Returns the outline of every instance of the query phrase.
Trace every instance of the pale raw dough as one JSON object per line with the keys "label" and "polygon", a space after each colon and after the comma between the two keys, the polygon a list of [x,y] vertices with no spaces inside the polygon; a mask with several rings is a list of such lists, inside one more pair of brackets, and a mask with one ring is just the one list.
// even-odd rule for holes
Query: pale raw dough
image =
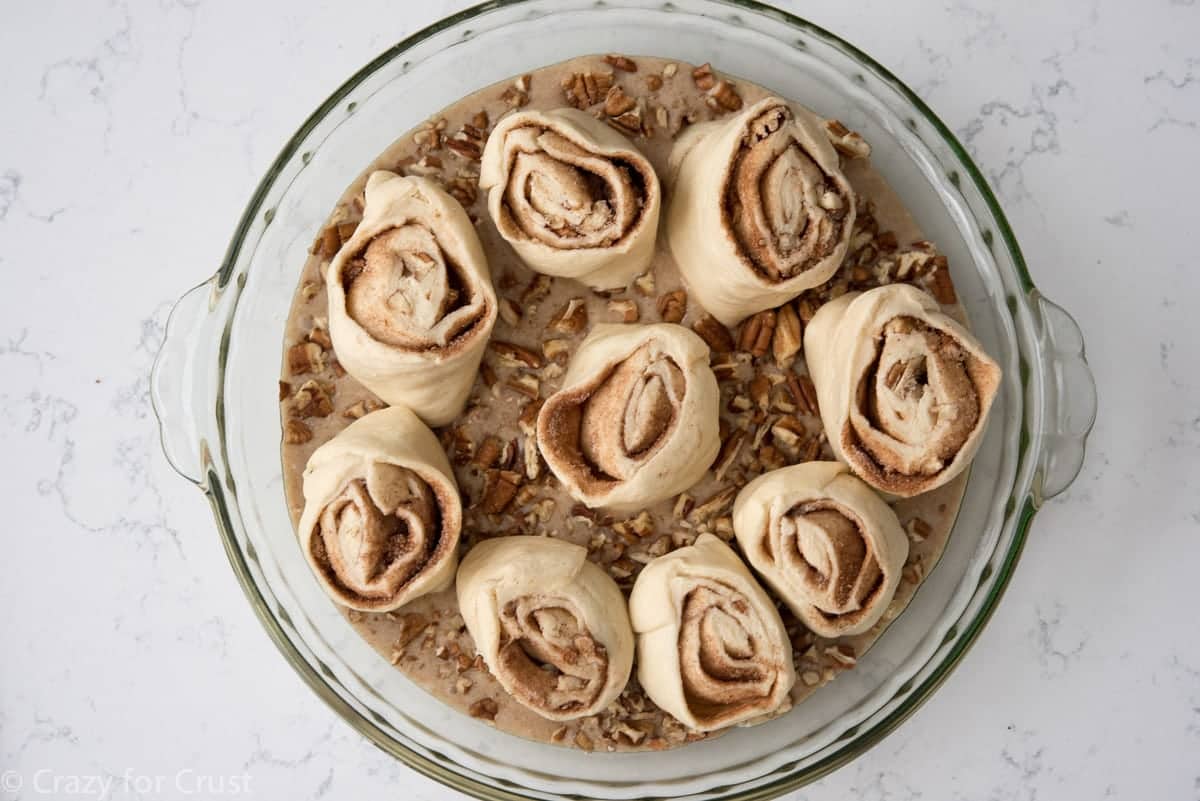
{"label": "pale raw dough", "polygon": [[703,476],[719,451],[719,386],[709,364],[709,347],[694,332],[673,323],[640,325],[598,324],[580,345],[566,372],[561,389],[546,401],[539,414],[537,426],[538,445],[552,471],[575,498],[588,506],[630,510],[663,500],[691,487]]}
{"label": "pale raw dough", "polygon": [[[366,182],[363,220],[329,265],[326,275],[329,312],[329,330],[338,360],[350,374],[387,403],[407,405],[431,426],[443,425],[458,416],[464,406],[497,315],[497,303],[486,258],[472,222],[460,204],[435,183],[422,177],[401,177],[386,171],[375,171]],[[348,270],[358,259],[368,265],[346,288]]]}
{"label": "pale raw dough", "polygon": [[[531,269],[550,275],[576,279],[598,290],[626,287],[653,259],[662,194],[657,176],[649,161],[622,135],[585,112],[568,107],[546,111],[524,111],[509,116],[498,123],[485,144],[479,185],[488,192],[488,211],[499,232]],[[597,196],[596,182],[603,183],[605,196]]]}
{"label": "pale raw dough", "polygon": [[398,406],[375,411],[357,420],[311,454],[303,477],[305,505],[298,527],[302,550],[323,587],[338,603],[356,610],[381,612],[396,609],[418,597],[445,589],[454,578],[462,520],[461,497],[450,465],[435,435],[409,409]]}
{"label": "pale raw dough", "polygon": [[692,544],[651,561],[641,572],[630,595],[629,608],[638,646],[638,679],[646,693],[658,705],[695,731],[710,731],[734,725],[760,722],[783,706],[795,681],[790,641],[776,607],[733,550],[711,534],[703,534]]}
{"label": "pale raw dough", "polygon": [[733,525],[737,539],[748,562],[809,629],[826,638],[864,633],[880,620],[895,594],[908,551],[908,540],[892,507],[841,463],[816,461],[786,467],[759,476],[740,491],[733,509]]}
{"label": "pale raw dough", "polygon": [[1001,369],[966,328],[943,312],[934,297],[912,286],[896,284],[844,295],[820,307],[805,331],[805,356],[817,393],[823,425],[835,454],[866,482],[892,496],[911,497],[945,484],[968,467],[981,442],[990,408],[1001,380]]}
{"label": "pale raw dough", "polygon": [[632,669],[634,641],[624,598],[611,576],[587,559],[587,549],[564,541],[530,535],[490,539],[475,546],[464,559],[457,577],[458,606],[476,647],[493,675],[513,698],[547,719],[564,721],[594,714],[608,706],[624,690]]}
{"label": "pale raw dough", "polygon": [[[854,224],[856,199],[820,118],[806,108],[769,96],[727,119],[694,125],[680,136],[673,147],[668,170],[671,194],[667,215],[667,236],[672,253],[693,297],[724,324],[732,326],[753,313],[775,307],[828,280],[842,263]],[[733,199],[740,205],[731,210]]]}

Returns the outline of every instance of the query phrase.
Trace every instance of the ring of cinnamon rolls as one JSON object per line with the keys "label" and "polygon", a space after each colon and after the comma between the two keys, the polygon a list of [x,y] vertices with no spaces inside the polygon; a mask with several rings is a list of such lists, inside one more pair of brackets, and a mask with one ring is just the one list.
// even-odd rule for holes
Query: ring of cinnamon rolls
{"label": "ring of cinnamon rolls", "polygon": [[[1002,373],[977,340],[924,291],[900,284],[844,295],[822,306],[804,329],[804,354],[835,461],[800,463],[761,475],[740,489],[731,522],[738,551],[710,534],[648,562],[627,598],[586,549],[552,537],[510,536],[479,542],[457,566],[463,511],[453,470],[431,429],[460,415],[498,311],[486,256],[465,209],[432,181],[377,171],[366,181],[364,219],[327,268],[330,334],[346,371],[392,406],[361,418],[315,451],[305,471],[300,543],[317,579],[337,602],[359,611],[390,611],[455,580],[462,619],[491,674],[516,701],[547,719],[565,721],[600,713],[620,695],[634,670],[647,697],[692,730],[704,732],[762,721],[786,708],[796,675],[791,643],[776,605],[755,574],[811,633],[828,638],[855,636],[881,625],[898,585],[910,544],[889,501],[939,488],[967,468],[979,445]],[[845,257],[858,203],[820,118],[804,108],[770,96],[727,118],[692,126],[679,136],[671,152],[666,235],[692,300],[728,326],[830,280]],[[719,389],[705,341],[681,324],[596,324],[575,349],[559,389],[544,401],[536,422],[536,448],[565,490],[587,507],[633,513],[686,491],[702,479],[720,450]],[[663,193],[652,165],[628,140],[584,111],[560,109],[512,113],[497,123],[483,150],[480,180],[494,227],[528,268],[604,290],[627,287],[652,261]]]}

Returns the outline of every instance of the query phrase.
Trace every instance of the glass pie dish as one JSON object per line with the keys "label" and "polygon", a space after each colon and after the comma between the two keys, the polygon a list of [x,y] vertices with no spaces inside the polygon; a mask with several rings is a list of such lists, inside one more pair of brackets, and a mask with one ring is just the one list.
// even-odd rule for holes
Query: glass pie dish
{"label": "glass pie dish", "polygon": [[[398,43],[355,74],[309,117],[276,158],[241,218],[220,270],[176,304],[152,377],[152,396],[168,461],[208,495],[232,565],[262,623],[292,666],[339,715],[384,750],[427,776],[482,799],[769,798],[812,781],[864,752],[911,714],[943,681],[984,627],[1012,575],[1035,512],[1043,501],[1063,491],[1078,473],[1097,401],[1079,330],[1068,314],[1037,292],[1005,216],[975,165],[942,122],[899,80],[857,48],[806,21],[757,3],[727,0],[497,0],[452,16]],[[276,385],[284,326],[300,267],[336,199],[367,163],[398,136],[446,105],[487,84],[574,56],[608,52],[653,55],[715,65],[843,121],[873,144],[872,161],[905,201],[926,234],[948,256],[956,287],[978,337],[1006,372],[947,550],[910,604],[854,669],[778,720],[664,753],[591,754],[518,739],[454,711],[415,686],[359,637],[321,590],[298,548],[285,502],[279,454],[281,431]]]}

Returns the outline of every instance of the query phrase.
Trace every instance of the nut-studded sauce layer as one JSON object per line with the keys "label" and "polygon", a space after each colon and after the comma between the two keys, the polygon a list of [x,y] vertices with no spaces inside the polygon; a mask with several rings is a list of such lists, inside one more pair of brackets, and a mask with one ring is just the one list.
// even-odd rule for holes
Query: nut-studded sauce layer
{"label": "nut-studded sauce layer", "polygon": [[[441,111],[376,158],[339,201],[303,268],[287,327],[280,395],[284,426],[283,475],[293,523],[302,511],[301,475],[311,452],[359,416],[383,405],[339,367],[325,328],[326,298],[321,272],[361,217],[363,184],[370,171],[384,169],[438,179],[468,210],[484,244],[500,303],[499,319],[463,416],[438,432],[454,467],[465,502],[463,549],[489,536],[539,533],[578,542],[628,592],[643,564],[708,532],[732,541],[732,501],[743,484],[766,471],[803,461],[831,458],[800,346],[804,326],[821,303],[843,292],[896,281],[910,281],[934,294],[948,312],[960,314],[945,264],[884,180],[871,168],[861,139],[833,120],[827,125],[861,203],[847,262],[830,282],[778,309],[759,313],[731,331],[690,303],[660,229],[653,268],[623,291],[598,294],[571,280],[539,275],[527,270],[495,230],[477,186],[480,154],[492,125],[515,108],[547,109],[570,105],[593,112],[630,138],[664,178],[672,139],[686,124],[719,118],[769,94],[766,89],[724,76],[712,68],[646,57],[588,56],[545,68],[486,88]],[[531,428],[541,401],[559,388],[566,364],[593,323],[664,321],[690,326],[709,343],[721,390],[722,449],[711,471],[688,492],[630,517],[618,517],[580,507],[560,487],[538,455]],[[593,750],[660,750],[702,739],[656,708],[632,679],[623,696],[602,714],[564,724],[546,721],[509,698],[476,655],[451,589],[387,614],[345,613],[360,634],[409,678],[456,709],[523,737]],[[894,505],[912,543],[901,586],[882,621],[864,634],[832,641],[814,637],[781,605],[794,648],[798,680],[791,699],[796,703],[849,668],[905,606],[942,551],[962,497],[965,475],[932,492]]]}

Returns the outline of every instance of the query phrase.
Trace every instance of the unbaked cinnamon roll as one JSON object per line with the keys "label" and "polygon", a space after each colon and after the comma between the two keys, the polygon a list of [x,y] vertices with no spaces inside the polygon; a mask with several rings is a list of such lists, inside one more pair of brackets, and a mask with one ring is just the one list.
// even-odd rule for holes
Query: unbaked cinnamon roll
{"label": "unbaked cinnamon roll", "polygon": [[324,589],[339,604],[362,611],[386,611],[396,609],[417,597],[446,588],[454,578],[462,518],[461,501],[452,469],[435,435],[409,409],[397,406],[375,411],[352,423],[311,455],[303,476],[304,508],[298,528],[303,552]]}
{"label": "unbaked cinnamon roll", "polygon": [[512,697],[544,718],[566,721],[600,712],[622,692],[630,676],[634,651],[634,640],[623,595],[611,577],[587,558],[587,549],[564,541],[544,537],[516,536],[485,540],[471,549],[463,561],[456,580],[460,611],[477,649],[498,681]]}
{"label": "unbaked cinnamon roll", "polygon": [[550,468],[574,498],[591,507],[625,509],[644,506],[686,490],[703,476],[719,451],[719,389],[709,363],[709,348],[695,333],[679,325],[662,323],[649,325],[598,324],[579,347],[568,368],[561,389],[544,402],[537,421],[537,443]]}
{"label": "unbaked cinnamon roll", "polygon": [[733,510],[733,526],[740,546],[750,564],[808,628],[825,638],[859,634],[871,628],[883,615],[897,588],[908,551],[908,540],[894,511],[883,499],[839,462],[809,462],[772,471],[756,478],[740,491]]}
{"label": "unbaked cinnamon roll", "polygon": [[486,259],[474,227],[461,205],[434,182],[421,177],[404,177],[378,170],[367,179],[363,220],[329,265],[325,276],[329,300],[329,330],[337,357],[348,373],[389,404],[407,405],[431,426],[443,425],[456,417],[463,408],[497,315],[497,303]]}
{"label": "unbaked cinnamon roll", "polygon": [[725,325],[732,326],[753,313],[779,305],[832,277],[844,258],[855,219],[855,194],[840,168],[838,156],[828,138],[822,120],[807,109],[772,96],[750,106],[731,118],[692,126],[679,137],[671,152],[672,195],[667,215],[667,234],[671,251],[695,299]]}
{"label": "unbaked cinnamon roll", "polygon": [[988,413],[1000,385],[1001,369],[966,328],[942,312],[935,298],[909,285],[892,285],[840,297],[822,306],[805,330],[805,355],[818,398],[822,421],[835,454],[869,485],[894,496],[909,497],[941,486],[963,471],[974,457],[982,438]]}
{"label": "unbaked cinnamon roll", "polygon": [[784,703],[795,680],[790,642],[776,607],[732,549],[711,534],[703,534],[693,544],[653,560],[638,576],[630,598],[630,613],[638,645],[638,679],[645,692],[660,707],[694,730],[710,731],[738,724],[750,724],[766,718]]}
{"label": "unbaked cinnamon roll", "polygon": [[488,191],[488,210],[498,230],[531,269],[554,276],[574,278],[596,289],[622,288],[647,268],[653,256],[662,193],[650,162],[620,134],[581,110],[565,108],[548,111],[525,111],[501,119],[489,137],[482,158],[480,186]]}

